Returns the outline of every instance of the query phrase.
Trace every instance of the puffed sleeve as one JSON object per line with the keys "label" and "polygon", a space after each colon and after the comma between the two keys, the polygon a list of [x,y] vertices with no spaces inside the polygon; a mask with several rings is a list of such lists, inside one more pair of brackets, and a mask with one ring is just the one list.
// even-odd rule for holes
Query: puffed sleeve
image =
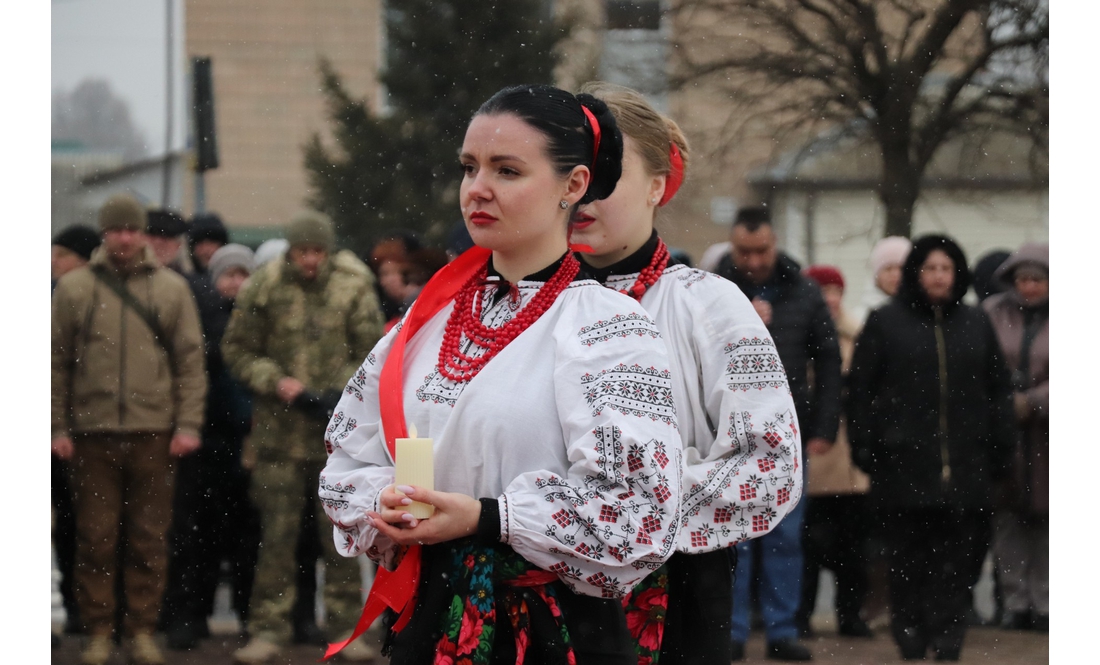
{"label": "puffed sleeve", "polygon": [[[579,307],[571,330],[559,329],[556,342],[555,385],[556,405],[571,466],[565,475],[536,470],[514,478],[499,499],[502,540],[531,563],[555,573],[577,593],[593,596],[620,597],[674,553],[679,520],[681,444],[676,424],[667,348],[656,327],[635,302],[608,290],[592,300],[605,307],[589,316]],[[617,313],[606,309],[608,297],[621,316],[644,316],[647,334],[595,339],[581,332],[587,325]]]}
{"label": "puffed sleeve", "polygon": [[368,523],[367,510],[376,511],[378,498],[382,490],[394,482],[393,462],[388,454],[382,429],[378,389],[382,366],[401,326],[392,329],[375,347],[349,381],[327,427],[324,439],[329,458],[320,476],[318,493],[325,512],[334,525],[334,541],[338,552],[349,557],[365,554],[377,563],[391,567],[397,546]]}
{"label": "puffed sleeve", "polygon": [[679,348],[669,350],[680,354],[693,353],[696,357],[682,360],[681,367],[700,367],[700,379],[685,377],[688,390],[702,390],[701,400],[713,428],[711,440],[696,441],[685,449],[683,515],[678,547],[679,551],[701,554],[767,534],[796,506],[803,492],[801,439],[795,408],[782,363],[769,332],[748,299],[734,284],[713,275],[691,286],[691,318],[680,323],[690,327],[695,349]]}

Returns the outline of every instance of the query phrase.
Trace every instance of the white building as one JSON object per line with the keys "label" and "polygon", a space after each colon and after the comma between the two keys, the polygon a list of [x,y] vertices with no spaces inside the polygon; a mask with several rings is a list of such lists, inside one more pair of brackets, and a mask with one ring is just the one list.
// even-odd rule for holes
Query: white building
{"label": "white building", "polygon": [[[765,195],[782,248],[804,266],[814,263],[832,264],[840,268],[846,279],[845,307],[855,316],[861,317],[883,299],[873,285],[868,259],[874,243],[883,236],[885,212],[876,192],[881,162],[876,147],[864,138],[824,136],[797,153],[784,156],[775,167],[753,173],[748,181]],[[943,145],[929,166],[914,215],[912,238],[928,233],[942,233],[957,240],[971,263],[993,249],[1016,250],[1023,242],[1049,240],[1047,165],[1044,157],[1034,158],[1029,140],[1002,134],[967,141],[956,140]]]}

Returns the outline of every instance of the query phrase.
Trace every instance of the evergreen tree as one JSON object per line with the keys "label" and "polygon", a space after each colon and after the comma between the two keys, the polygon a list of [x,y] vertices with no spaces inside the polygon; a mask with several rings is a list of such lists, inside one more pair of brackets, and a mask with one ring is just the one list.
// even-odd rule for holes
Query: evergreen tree
{"label": "evergreen tree", "polygon": [[352,95],[327,60],[320,64],[322,88],[327,103],[335,145],[329,146],[316,133],[305,147],[305,164],[314,190],[309,203],[332,216],[343,242],[361,253],[378,238],[395,229],[410,229],[438,241],[460,217],[458,199],[459,171],[457,157],[468,121],[481,103],[507,84],[551,83],[555,58],[552,48],[563,31],[555,25],[546,0],[512,0],[493,2],[460,2],[453,0],[407,0],[386,4],[387,66],[379,79],[387,87],[389,113],[384,117],[372,115],[364,100]]}

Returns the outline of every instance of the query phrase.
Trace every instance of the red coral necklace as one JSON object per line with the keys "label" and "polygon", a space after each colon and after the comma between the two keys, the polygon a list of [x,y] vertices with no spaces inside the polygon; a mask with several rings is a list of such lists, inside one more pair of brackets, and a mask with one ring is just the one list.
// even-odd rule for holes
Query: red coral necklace
{"label": "red coral necklace", "polygon": [[[482,288],[488,276],[488,264],[484,266],[464,284],[454,299],[454,308],[448,320],[439,353],[438,368],[442,375],[455,382],[469,382],[500,351],[529,327],[552,305],[560,294],[574,279],[580,268],[580,263],[570,251],[564,258],[558,269],[551,278],[547,280],[528,304],[516,314],[514,318],[498,328],[486,327],[481,321],[483,305]],[[463,336],[474,346],[485,349],[484,353],[476,357],[461,352],[461,344]]]}
{"label": "red coral necklace", "polygon": [[667,266],[670,258],[670,254],[667,246],[662,239],[658,238],[658,242],[650,262],[647,267],[642,270],[634,284],[626,290],[619,291],[639,301],[645,293],[660,277]]}

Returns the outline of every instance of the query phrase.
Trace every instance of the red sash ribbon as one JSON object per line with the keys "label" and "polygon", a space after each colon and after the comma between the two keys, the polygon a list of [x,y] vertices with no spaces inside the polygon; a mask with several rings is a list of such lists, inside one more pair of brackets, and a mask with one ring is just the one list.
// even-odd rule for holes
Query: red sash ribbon
{"label": "red sash ribbon", "polygon": [[[396,462],[396,438],[407,438],[406,423],[403,406],[403,365],[405,346],[423,325],[455,298],[458,291],[489,259],[492,251],[475,246],[438,271],[426,284],[412,306],[383,366],[379,382],[379,399],[383,431],[390,456]],[[330,644],[322,660],[327,660],[363,634],[388,606],[400,615],[392,630],[399,632],[408,624],[415,604],[414,599],[420,576],[421,546],[415,545],[408,548],[396,569],[391,572],[379,567],[361,615],[350,637],[341,643]]]}

